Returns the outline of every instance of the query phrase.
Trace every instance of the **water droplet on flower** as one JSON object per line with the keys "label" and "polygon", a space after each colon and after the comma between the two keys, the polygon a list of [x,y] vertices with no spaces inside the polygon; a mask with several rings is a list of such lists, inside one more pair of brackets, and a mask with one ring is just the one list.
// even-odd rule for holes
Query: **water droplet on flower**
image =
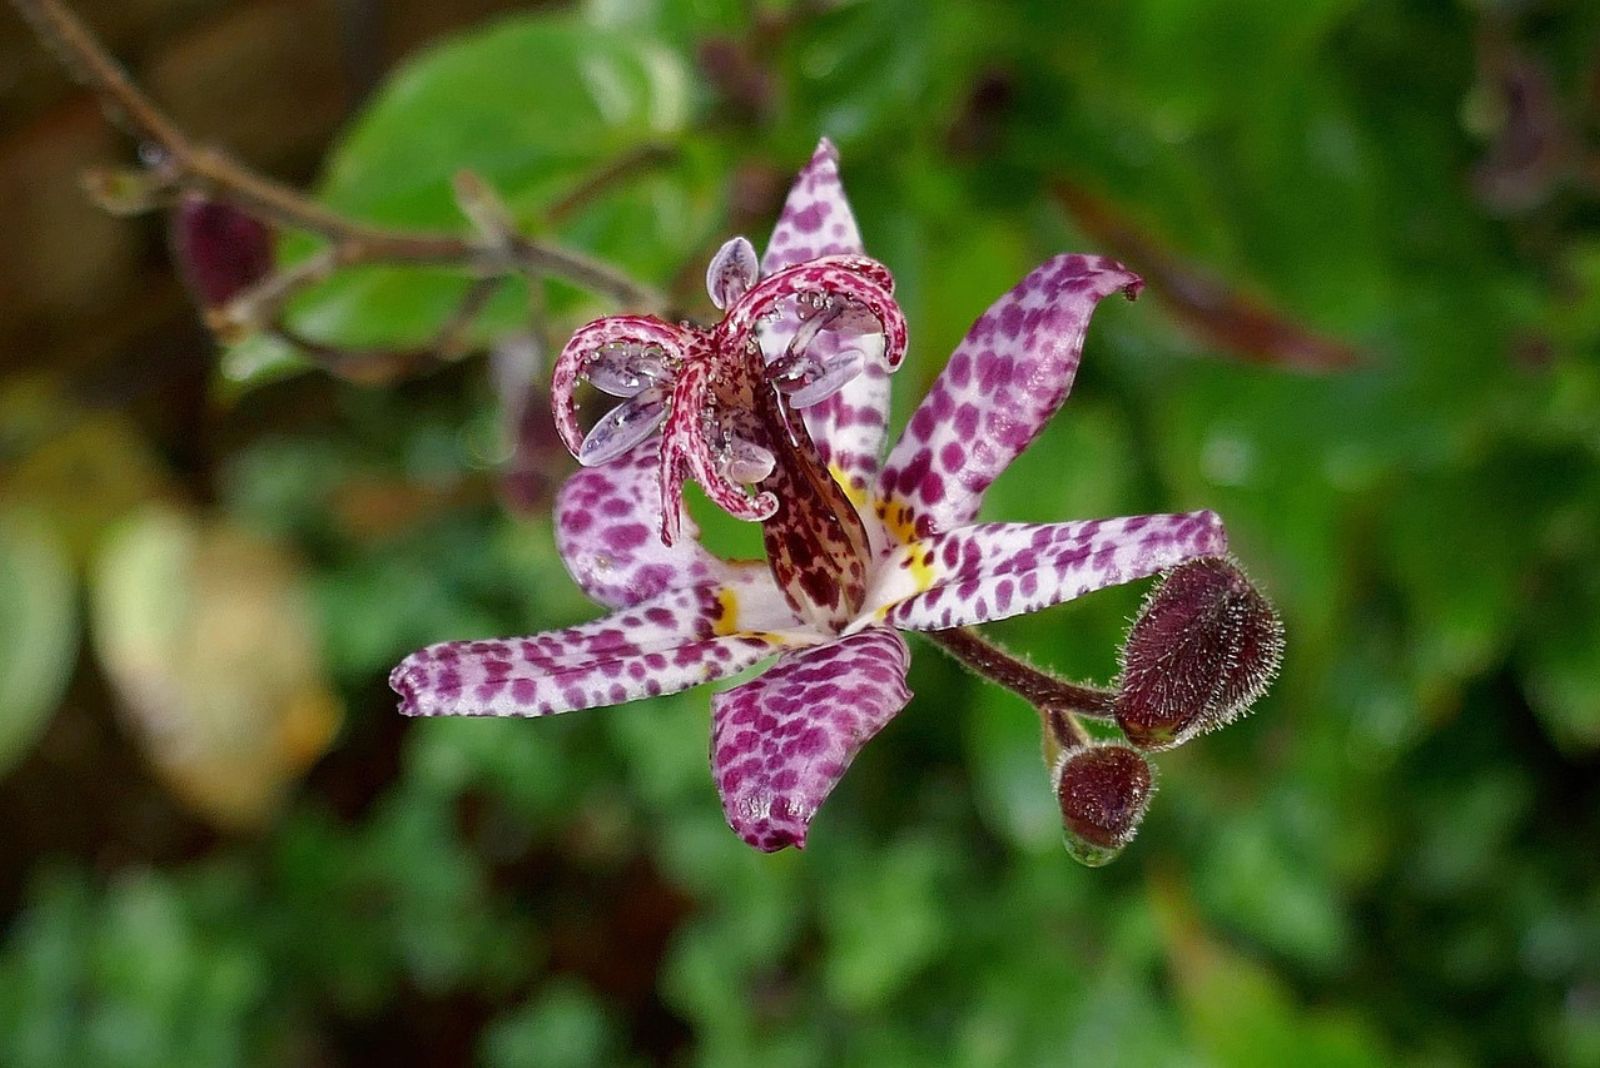
{"label": "water droplet on flower", "polygon": [[650,388],[621,403],[600,419],[582,442],[576,459],[584,466],[598,466],[619,457],[641,442],[663,422],[667,413],[667,393],[660,388]]}

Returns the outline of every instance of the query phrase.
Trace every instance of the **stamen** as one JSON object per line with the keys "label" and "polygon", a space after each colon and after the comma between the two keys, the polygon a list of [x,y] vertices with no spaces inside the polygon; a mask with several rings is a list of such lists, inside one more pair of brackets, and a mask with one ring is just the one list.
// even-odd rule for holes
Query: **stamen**
{"label": "stamen", "polygon": [[721,452],[720,470],[723,475],[733,482],[745,485],[753,485],[767,478],[771,473],[776,461],[771,451],[738,435],[729,433],[724,435],[724,442]]}
{"label": "stamen", "polygon": [[[586,436],[579,421],[577,391],[580,381],[587,379],[605,392],[635,398],[651,388],[666,389],[699,340],[687,329],[647,316],[616,316],[594,321],[576,331],[556,359],[552,372],[551,403],[558,433],[570,452],[577,457],[585,448]],[[636,409],[623,414],[613,412],[600,422],[628,422],[641,413]],[[614,426],[604,435],[607,441],[619,428]],[[588,446],[591,456],[599,446],[598,441]],[[633,378],[649,379],[634,386]],[[600,463],[604,460],[591,460],[584,463]]]}
{"label": "stamen", "polygon": [[592,428],[577,451],[577,460],[584,466],[599,466],[619,457],[646,439],[665,420],[668,410],[666,390],[658,386],[644,390],[615,407]]}
{"label": "stamen", "polygon": [[598,389],[613,396],[632,397],[648,387],[658,383],[669,375],[666,353],[658,346],[622,341],[605,344],[589,359],[582,376]]}
{"label": "stamen", "polygon": [[759,262],[752,244],[741,235],[726,242],[715,255],[708,267],[706,281],[708,292],[713,303],[719,310],[725,310],[739,300],[759,276]]}
{"label": "stamen", "polygon": [[813,371],[803,379],[778,385],[788,396],[790,407],[797,409],[802,409],[820,402],[836,393],[861,373],[864,368],[864,356],[859,350],[849,349],[832,356],[824,362],[812,364]]}

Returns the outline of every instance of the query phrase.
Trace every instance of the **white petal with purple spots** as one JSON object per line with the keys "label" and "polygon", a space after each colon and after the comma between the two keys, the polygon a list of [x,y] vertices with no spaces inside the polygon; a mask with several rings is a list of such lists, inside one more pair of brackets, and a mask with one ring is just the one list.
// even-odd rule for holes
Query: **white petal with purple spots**
{"label": "white petal with purple spots", "polygon": [[1032,612],[1101,589],[1152,575],[1189,559],[1226,553],[1227,538],[1221,521],[1212,511],[1039,525],[1011,523],[977,525],[927,537],[892,551],[874,571],[874,583],[868,594],[869,605],[877,606],[872,617],[906,630],[932,630],[976,624]]}
{"label": "white petal with purple spots", "polygon": [[790,190],[761,262],[762,275],[770,275],[786,267],[824,256],[844,254],[864,255],[862,238],[840,181],[837,149],[825,137],[819,143],[811,159],[799,173]]}
{"label": "white petal with purple spots", "polygon": [[755,561],[727,562],[709,553],[698,543],[698,529],[685,512],[680,517],[684,536],[668,546],[660,540],[660,501],[657,440],[602,468],[579,470],[565,483],[558,497],[555,510],[557,549],[573,578],[590,598],[607,607],[625,608],[673,590],[715,584],[727,587],[743,627],[784,629],[795,622],[765,563]]}
{"label": "white petal with purple spots", "polygon": [[804,845],[810,821],[861,747],[888,723],[911,698],[904,679],[910,656],[904,641],[895,631],[879,627],[802,651],[788,653],[760,677],[713,698],[712,767],[729,824],[746,842],[765,851]]}
{"label": "white petal with purple spots", "polygon": [[[889,376],[872,351],[866,351],[863,371],[836,393],[805,409],[802,416],[824,463],[836,471],[852,493],[864,493],[877,475],[886,438],[890,396]],[[761,264],[766,274],[817,256],[841,254],[865,254],[861,236],[840,179],[835,148],[825,138],[792,187]],[[793,321],[774,327],[775,345],[779,352],[799,323]],[[819,339],[819,355],[830,355],[838,341],[828,336]]]}
{"label": "white petal with purple spots", "polygon": [[711,586],[671,592],[587,624],[521,638],[439,643],[408,656],[391,674],[390,685],[401,697],[401,712],[416,716],[542,716],[675,692],[742,671],[782,648],[815,643],[819,638],[800,629],[766,630],[764,624],[785,624],[787,619],[760,619],[753,613],[741,613],[725,588]]}
{"label": "white petal with purple spots", "polygon": [[1079,361],[1085,332],[1096,303],[1113,292],[1138,293],[1140,279],[1109,258],[1060,254],[1037,268],[977,320],[923,400],[890,455],[878,483],[878,494],[920,537],[966,525],[976,516],[986,488],[1034,438],[1068,395]]}

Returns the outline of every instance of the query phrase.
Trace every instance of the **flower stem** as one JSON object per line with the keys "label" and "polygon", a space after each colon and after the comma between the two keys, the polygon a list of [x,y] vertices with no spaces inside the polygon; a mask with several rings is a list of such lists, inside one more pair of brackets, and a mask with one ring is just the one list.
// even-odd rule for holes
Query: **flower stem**
{"label": "flower stem", "polygon": [[975,628],[965,627],[925,632],[927,637],[954,658],[985,678],[1017,694],[1029,702],[1040,715],[1045,733],[1046,762],[1052,764],[1059,752],[1088,745],[1091,739],[1077,717],[1102,718],[1111,717],[1114,690],[1072,682],[1028,663],[980,634]]}

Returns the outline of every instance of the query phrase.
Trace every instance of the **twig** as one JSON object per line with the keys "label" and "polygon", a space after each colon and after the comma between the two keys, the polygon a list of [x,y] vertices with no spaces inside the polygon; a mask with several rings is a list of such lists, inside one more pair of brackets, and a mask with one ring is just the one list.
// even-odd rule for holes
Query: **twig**
{"label": "twig", "polygon": [[678,150],[673,146],[662,144],[645,144],[626,153],[592,173],[572,189],[549,205],[544,212],[545,221],[559,224],[613,188],[675,158]]}
{"label": "twig", "polygon": [[[350,219],[311,200],[296,190],[260,175],[219,150],[192,142],[166,113],[135,84],[73,12],[59,0],[12,0],[13,5],[57,52],[73,75],[96,94],[110,119],[142,142],[141,154],[160,179],[151,188],[196,192],[231,205],[279,228],[304,231],[325,238],[332,247],[325,253],[336,266],[368,264],[455,266],[483,280],[514,274],[556,277],[638,310],[659,311],[665,303],[657,293],[611,266],[577,252],[509,231],[493,240],[441,232],[390,229]],[[276,283],[281,293],[268,291],[264,282],[254,312],[277,307],[308,284],[304,272]]]}

